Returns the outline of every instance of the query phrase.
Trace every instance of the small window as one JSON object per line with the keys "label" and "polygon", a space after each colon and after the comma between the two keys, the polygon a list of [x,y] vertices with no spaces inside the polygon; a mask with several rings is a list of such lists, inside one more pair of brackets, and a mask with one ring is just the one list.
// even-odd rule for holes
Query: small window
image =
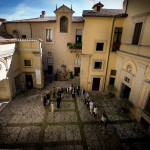
{"label": "small window", "polygon": [[52,30],[50,29],[46,29],[46,41],[48,42],[52,42]]}
{"label": "small window", "polygon": [[67,33],[68,31],[68,18],[64,16],[62,18],[61,16],[60,23],[60,32],[62,32]]}
{"label": "small window", "polygon": [[94,69],[101,69],[102,67],[102,62],[95,62]]}
{"label": "small window", "polygon": [[53,64],[53,58],[47,58],[47,63],[49,64]]}
{"label": "small window", "polygon": [[125,77],[124,80],[129,83],[130,81],[131,80],[127,77]]}
{"label": "small window", "polygon": [[139,22],[141,23],[137,23],[136,22],[133,36],[132,43],[132,44],[137,45],[138,45],[139,41],[142,28],[143,22]]}
{"label": "small window", "polygon": [[22,38],[25,39],[26,39],[26,35],[22,35]]}
{"label": "small window", "polygon": [[111,74],[112,76],[116,76],[116,70],[111,70]]}
{"label": "small window", "polygon": [[97,51],[103,51],[103,49],[104,43],[97,43],[96,50]]}
{"label": "small window", "polygon": [[97,11],[100,11],[100,6],[97,6]]}
{"label": "small window", "polygon": [[31,66],[31,60],[24,60],[24,66],[29,66],[27,67]]}

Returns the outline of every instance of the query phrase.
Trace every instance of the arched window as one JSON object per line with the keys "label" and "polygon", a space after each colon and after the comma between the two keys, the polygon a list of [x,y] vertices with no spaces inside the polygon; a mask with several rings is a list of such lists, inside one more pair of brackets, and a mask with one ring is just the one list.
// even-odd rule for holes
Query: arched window
{"label": "arched window", "polygon": [[60,23],[60,32],[68,32],[68,21],[67,17],[63,16],[62,18],[61,16]]}

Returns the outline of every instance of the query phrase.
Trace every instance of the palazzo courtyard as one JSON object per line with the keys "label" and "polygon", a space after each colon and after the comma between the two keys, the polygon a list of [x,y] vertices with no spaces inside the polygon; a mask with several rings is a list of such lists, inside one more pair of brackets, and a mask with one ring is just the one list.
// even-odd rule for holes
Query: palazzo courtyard
{"label": "palazzo courtyard", "polygon": [[[90,95],[94,101],[98,109],[98,114],[96,119],[91,115],[89,110],[81,99],[81,97],[76,96],[76,100],[72,99],[71,95],[65,97],[61,102],[61,107],[59,110],[56,106],[56,99],[51,98],[51,102],[54,102],[55,106],[55,110],[53,115],[51,112],[50,106],[47,106],[45,110],[43,106],[40,99],[40,93],[45,92],[52,89],[52,87],[56,87],[57,89],[63,86],[65,87],[69,87],[70,83],[74,83],[79,84],[79,79],[77,77],[69,81],[53,81],[52,83],[48,83],[46,87],[41,90],[33,89],[24,93],[20,93],[11,101],[3,108],[0,112],[0,149],[41,149],[46,150],[50,149],[59,150],[99,150],[103,149],[105,150],[134,149],[145,150],[150,148],[150,136],[143,126],[133,118],[130,114],[125,117],[118,114],[119,107],[118,102],[119,100],[115,98],[109,98],[107,93],[94,92],[90,92]],[[107,128],[107,132],[105,134],[99,125],[98,121],[99,121],[103,112],[107,114],[109,121]]]}

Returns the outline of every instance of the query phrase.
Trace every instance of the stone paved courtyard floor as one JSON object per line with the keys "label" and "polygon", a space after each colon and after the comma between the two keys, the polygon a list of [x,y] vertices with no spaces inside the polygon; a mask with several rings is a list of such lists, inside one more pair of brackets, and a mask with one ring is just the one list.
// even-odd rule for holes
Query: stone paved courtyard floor
{"label": "stone paved courtyard floor", "polygon": [[[98,93],[92,92],[90,94],[98,108],[98,112],[97,119],[94,118],[78,96],[75,100],[70,96],[65,96],[61,103],[61,108],[57,110],[55,98],[50,101],[55,103],[55,111],[53,115],[49,105],[45,110],[40,100],[40,96],[41,90],[32,89],[34,90],[22,93],[21,93],[4,108],[0,113],[0,149],[30,149],[71,150],[110,150],[129,149],[129,147],[135,149],[141,149],[145,150],[150,148],[149,140],[150,140],[148,133],[145,130],[133,117],[122,117],[117,114],[118,106],[118,101],[115,99],[109,99],[106,94],[102,93]],[[55,81],[52,83],[47,85],[42,91],[43,92],[50,90],[55,86],[56,87],[69,86],[71,82],[74,83],[79,83],[78,77],[70,81]],[[110,121],[107,128],[107,133],[104,134],[102,130],[99,126],[98,121],[104,111],[106,113]]]}

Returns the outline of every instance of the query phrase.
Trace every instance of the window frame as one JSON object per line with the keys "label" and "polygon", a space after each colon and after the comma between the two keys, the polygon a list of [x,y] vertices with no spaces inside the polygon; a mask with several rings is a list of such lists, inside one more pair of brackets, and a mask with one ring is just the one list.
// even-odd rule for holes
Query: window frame
{"label": "window frame", "polygon": [[[103,72],[104,70],[105,60],[103,59],[93,59],[92,62],[92,71],[97,72],[97,71],[100,72],[98,71]],[[95,69],[95,62],[101,62],[102,64],[101,65],[101,69]]]}
{"label": "window frame", "polygon": [[[143,37],[145,24],[146,18],[146,16],[142,17],[135,17],[137,16],[133,17],[135,16],[132,17],[133,21],[132,30],[130,38],[130,43],[131,45],[136,46],[141,45],[141,42]],[[140,23],[141,21],[143,23],[140,35],[138,44],[137,45],[133,44],[132,43],[133,38],[134,34],[135,27],[136,23]]]}
{"label": "window frame", "polygon": [[[32,68],[32,59],[26,58],[24,60],[23,58],[24,66],[24,67],[28,68]],[[25,63],[26,60],[30,60],[31,62],[31,66],[26,66]]]}
{"label": "window frame", "polygon": [[[53,33],[52,29],[46,29],[46,42],[48,42],[52,43],[53,41]],[[49,41],[47,38],[47,31],[52,31],[48,33],[50,33],[49,36]]]}
{"label": "window frame", "polygon": [[[60,19],[59,30],[60,28],[60,33],[68,33],[69,27],[69,21],[68,17],[64,16],[61,16]],[[61,30],[63,29],[61,26],[61,20],[62,18],[66,18],[67,20],[67,28],[66,26],[67,30],[65,31]]]}
{"label": "window frame", "polygon": [[[93,51],[95,53],[105,53],[106,51],[106,44],[107,44],[106,40],[94,40]],[[97,44],[98,43],[104,43],[103,46],[103,51],[98,51],[96,50]]]}

